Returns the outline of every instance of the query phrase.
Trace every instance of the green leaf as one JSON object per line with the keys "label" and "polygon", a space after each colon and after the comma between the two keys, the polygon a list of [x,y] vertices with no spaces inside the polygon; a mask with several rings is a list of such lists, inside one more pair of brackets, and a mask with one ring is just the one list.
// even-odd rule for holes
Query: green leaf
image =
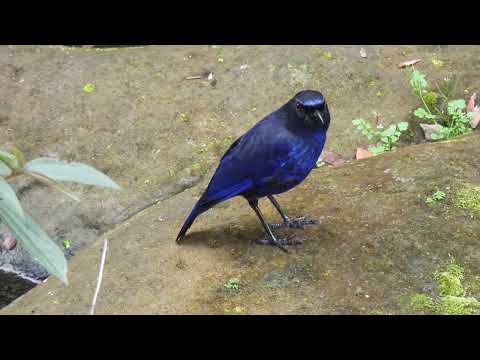
{"label": "green leaf", "polygon": [[390,125],[387,129],[382,132],[382,136],[387,137],[393,136],[395,134],[396,130],[396,126],[394,125]]}
{"label": "green leaf", "polygon": [[12,171],[4,162],[0,160],[0,176],[2,177],[6,177],[10,175],[11,175]]}
{"label": "green leaf", "polygon": [[67,271],[67,262],[62,251],[34,220],[25,212],[23,219],[17,216],[17,214],[11,212],[0,206],[0,216],[9,228],[15,235],[21,245],[33,259],[39,263],[50,273],[56,276],[68,286]]}
{"label": "green leaf", "polygon": [[364,120],[360,118],[355,118],[357,119],[352,120],[352,122],[355,126],[359,126],[361,124],[365,122]]}
{"label": "green leaf", "polygon": [[375,146],[369,149],[372,153],[376,155],[381,153],[385,151],[385,146],[383,145],[377,145],[379,146]]}
{"label": "green leaf", "polygon": [[8,183],[0,176],[0,207],[4,209],[4,211],[8,211],[23,219],[24,217],[24,212],[18,199],[14,191]]}
{"label": "green leaf", "polygon": [[458,111],[460,111],[466,108],[466,104],[465,100],[461,99],[457,99],[459,100],[455,100],[448,102],[448,104],[447,109],[449,114],[451,115],[455,114]]}
{"label": "green leaf", "polygon": [[63,161],[50,158],[39,158],[28,162],[25,166],[25,170],[41,174],[55,180],[62,181],[69,181],[103,187],[111,188],[119,190],[121,188],[117,184],[106,175],[92,167],[81,163],[68,163]]}
{"label": "green leaf", "polygon": [[413,70],[411,74],[411,78],[410,83],[412,87],[413,88],[417,91],[422,91],[428,88],[428,84],[426,80],[426,75],[417,70]]}
{"label": "green leaf", "polygon": [[[419,118],[424,119],[422,118],[430,119],[434,119],[435,117],[435,115],[429,113],[423,108],[417,108],[419,109],[415,110],[414,115]],[[408,122],[407,125],[408,127]]]}
{"label": "green leaf", "polygon": [[401,122],[397,124],[398,129],[402,132],[407,130],[409,125],[408,122]]}
{"label": "green leaf", "polygon": [[438,201],[442,200],[444,199],[446,195],[445,193],[441,191],[438,191],[433,194],[433,199],[437,200]]}
{"label": "green leaf", "polygon": [[85,92],[90,93],[96,90],[94,89],[96,88],[94,84],[89,83],[85,85],[83,89]]}
{"label": "green leaf", "polygon": [[16,171],[20,171],[21,170],[17,158],[12,154],[11,153],[0,150],[0,161],[1,161],[6,164],[9,168]]}

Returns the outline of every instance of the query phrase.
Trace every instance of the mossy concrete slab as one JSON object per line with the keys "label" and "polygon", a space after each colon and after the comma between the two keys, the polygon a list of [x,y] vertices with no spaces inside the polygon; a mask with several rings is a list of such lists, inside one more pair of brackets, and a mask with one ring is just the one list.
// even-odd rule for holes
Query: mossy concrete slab
{"label": "mossy concrete slab", "polygon": [[[175,238],[183,221],[204,187],[205,182],[161,202],[117,226],[104,235],[109,243],[102,284],[96,308],[96,314],[397,314],[413,312],[406,300],[412,294],[428,291],[434,286],[433,273],[454,258],[474,275],[480,274],[480,215],[476,209],[467,209],[456,206],[457,188],[478,184],[480,164],[479,134],[474,134],[444,142],[416,145],[338,167],[316,169],[300,187],[277,197],[290,215],[308,215],[321,219],[321,225],[299,230],[281,230],[305,239],[304,245],[290,247],[289,255],[271,246],[256,245],[253,241],[264,233],[253,212],[242,198],[236,198],[204,213],[193,226],[183,245],[176,245]],[[2,310],[0,314],[87,314],[95,288],[103,241],[103,236],[91,246],[80,251],[69,262],[70,287],[65,287],[56,278],[50,278]],[[425,198],[438,190],[446,192],[445,200],[427,205]],[[278,215],[266,200],[261,205],[270,221],[278,221]],[[234,278],[238,288],[224,286]]]}
{"label": "mossy concrete slab", "polygon": [[[47,156],[88,163],[107,173],[125,189],[122,193],[82,186],[72,185],[70,189],[83,199],[78,205],[56,191],[27,180],[13,181],[23,205],[60,245],[68,239],[72,247],[65,253],[69,256],[93,241],[103,233],[157,199],[165,199],[193,186],[210,174],[226,148],[257,121],[280,106],[299,90],[309,88],[320,90],[326,95],[333,118],[325,151],[331,150],[352,158],[357,145],[367,145],[350,122],[356,117],[373,118],[373,111],[377,111],[386,125],[411,118],[411,113],[419,104],[409,87],[405,73],[397,68],[397,63],[414,58],[422,58],[419,68],[425,71],[432,82],[455,74],[458,81],[458,91],[462,96],[464,88],[472,92],[479,79],[480,48],[476,46],[366,46],[367,59],[360,57],[360,46],[154,46],[114,49],[87,49],[56,46],[13,46],[0,46],[0,130],[3,145],[13,143],[22,149],[28,158]],[[0,253],[0,267],[6,265],[35,279],[47,275],[20,247],[8,254]],[[185,80],[186,77],[210,72],[216,81]],[[95,85],[92,92],[83,91],[88,84]],[[431,59],[442,60],[442,66],[434,64]]]}

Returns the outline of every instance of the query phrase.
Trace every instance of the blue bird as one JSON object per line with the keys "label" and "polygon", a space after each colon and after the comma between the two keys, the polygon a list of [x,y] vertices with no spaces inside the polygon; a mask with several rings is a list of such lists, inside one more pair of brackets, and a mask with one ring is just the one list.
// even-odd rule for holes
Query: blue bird
{"label": "blue bird", "polygon": [[[231,145],[222,158],[207,188],[193,208],[178,234],[176,241],[180,242],[197,217],[217,204],[237,196],[243,196],[259,218],[268,236],[266,240],[259,240],[260,243],[273,245],[287,251],[284,245],[291,245],[299,243],[287,238],[277,238],[271,229],[286,226],[292,228],[300,228],[308,224],[318,224],[318,221],[306,217],[294,218],[288,217],[273,196],[290,190],[302,182],[315,166],[325,144],[327,131],[330,124],[330,114],[324,97],[319,91],[305,90],[298,93],[289,101],[277,110],[264,118]],[[258,207],[258,198],[268,197],[283,219],[283,224],[269,225]]]}

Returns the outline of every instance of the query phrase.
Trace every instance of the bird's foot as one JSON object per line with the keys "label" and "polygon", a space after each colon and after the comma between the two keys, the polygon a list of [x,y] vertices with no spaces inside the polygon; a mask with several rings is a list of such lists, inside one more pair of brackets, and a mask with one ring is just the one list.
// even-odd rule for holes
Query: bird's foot
{"label": "bird's foot", "polygon": [[316,225],[320,224],[320,220],[313,219],[307,216],[301,216],[303,217],[293,218],[288,218],[286,219],[288,220],[283,223],[279,224],[270,224],[271,229],[277,229],[283,227],[285,227],[297,229],[303,229],[305,225]]}
{"label": "bird's foot", "polygon": [[303,244],[303,240],[297,238],[293,235],[289,235],[289,236],[281,238],[276,238],[272,239],[269,237],[262,238],[256,240],[256,243],[262,245],[269,245],[278,247],[284,251],[287,252],[289,251],[284,247],[286,246],[295,245],[299,245]]}

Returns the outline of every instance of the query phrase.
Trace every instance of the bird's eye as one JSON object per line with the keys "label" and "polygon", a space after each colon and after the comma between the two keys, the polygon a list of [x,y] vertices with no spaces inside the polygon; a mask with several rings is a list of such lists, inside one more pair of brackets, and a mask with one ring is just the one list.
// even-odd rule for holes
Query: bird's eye
{"label": "bird's eye", "polygon": [[299,111],[303,111],[304,110],[303,107],[300,103],[296,103],[296,109]]}

